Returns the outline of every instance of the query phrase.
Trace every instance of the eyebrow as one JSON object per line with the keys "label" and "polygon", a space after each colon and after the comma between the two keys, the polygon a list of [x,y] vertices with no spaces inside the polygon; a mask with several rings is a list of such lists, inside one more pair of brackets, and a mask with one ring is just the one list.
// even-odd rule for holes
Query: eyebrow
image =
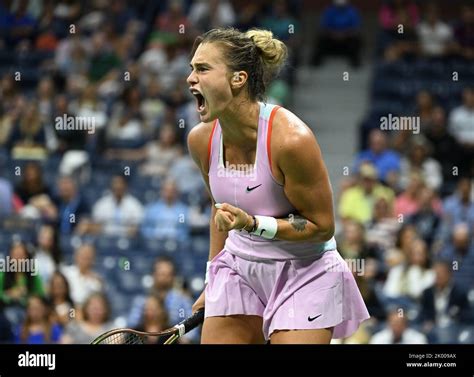
{"label": "eyebrow", "polygon": [[[194,67],[201,67],[212,68],[210,67],[212,66],[207,63],[203,63],[205,62],[199,63],[199,62],[194,64]],[[188,65],[192,68],[193,68],[193,64],[191,63]]]}

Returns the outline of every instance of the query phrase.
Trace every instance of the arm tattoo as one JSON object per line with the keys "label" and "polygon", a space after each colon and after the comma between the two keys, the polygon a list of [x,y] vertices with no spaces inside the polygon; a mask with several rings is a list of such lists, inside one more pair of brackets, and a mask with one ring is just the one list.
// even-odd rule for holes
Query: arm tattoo
{"label": "arm tattoo", "polygon": [[297,232],[301,232],[305,230],[306,229],[307,219],[301,216],[297,216],[291,215],[290,216],[288,219],[288,220],[293,227]]}

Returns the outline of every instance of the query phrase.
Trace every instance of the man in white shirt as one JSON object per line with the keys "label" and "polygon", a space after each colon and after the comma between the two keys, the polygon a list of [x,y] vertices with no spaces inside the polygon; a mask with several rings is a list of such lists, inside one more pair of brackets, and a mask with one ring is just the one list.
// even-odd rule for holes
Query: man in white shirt
{"label": "man in white shirt", "polygon": [[449,130],[459,143],[466,146],[474,147],[474,88],[468,87],[463,90],[463,104],[460,106],[453,109],[449,118]]}
{"label": "man in white shirt", "polygon": [[138,199],[127,193],[127,183],[124,176],[119,175],[112,177],[111,188],[111,193],[101,198],[94,204],[92,212],[92,219],[95,224],[93,232],[98,232],[112,236],[134,236],[143,219],[144,214],[144,210],[143,206]]}
{"label": "man in white shirt", "polygon": [[408,327],[407,319],[406,319],[404,311],[393,310],[388,316],[388,327],[373,335],[370,341],[370,344],[427,344],[427,339],[425,335],[415,330]]}
{"label": "man in white shirt", "polygon": [[439,10],[435,4],[428,4],[426,12],[426,20],[420,23],[417,28],[418,39],[419,39],[421,50],[424,55],[431,56],[443,56],[448,53],[450,48],[453,44],[453,31],[449,25],[441,21],[439,17]]}

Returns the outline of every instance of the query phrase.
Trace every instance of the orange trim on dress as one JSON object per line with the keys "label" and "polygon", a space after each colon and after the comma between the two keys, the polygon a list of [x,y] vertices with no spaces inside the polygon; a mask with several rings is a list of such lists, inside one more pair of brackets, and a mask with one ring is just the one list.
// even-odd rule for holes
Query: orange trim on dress
{"label": "orange trim on dress", "polygon": [[271,149],[271,140],[272,126],[273,120],[277,110],[282,107],[280,106],[275,106],[272,111],[270,115],[267,130],[267,152],[269,161],[270,171],[271,172],[272,172],[272,168]]}
{"label": "orange trim on dress", "polygon": [[210,162],[211,156],[212,142],[215,129],[217,125],[218,120],[216,119],[214,122],[214,123],[210,136],[208,143],[208,171],[210,168]]}

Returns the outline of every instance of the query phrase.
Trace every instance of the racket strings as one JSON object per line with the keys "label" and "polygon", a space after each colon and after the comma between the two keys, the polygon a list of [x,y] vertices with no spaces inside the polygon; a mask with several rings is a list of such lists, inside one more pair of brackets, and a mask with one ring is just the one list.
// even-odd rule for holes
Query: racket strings
{"label": "racket strings", "polygon": [[128,345],[139,344],[143,344],[147,343],[145,337],[129,332],[120,332],[111,335],[103,339],[98,343],[101,344],[124,344]]}

